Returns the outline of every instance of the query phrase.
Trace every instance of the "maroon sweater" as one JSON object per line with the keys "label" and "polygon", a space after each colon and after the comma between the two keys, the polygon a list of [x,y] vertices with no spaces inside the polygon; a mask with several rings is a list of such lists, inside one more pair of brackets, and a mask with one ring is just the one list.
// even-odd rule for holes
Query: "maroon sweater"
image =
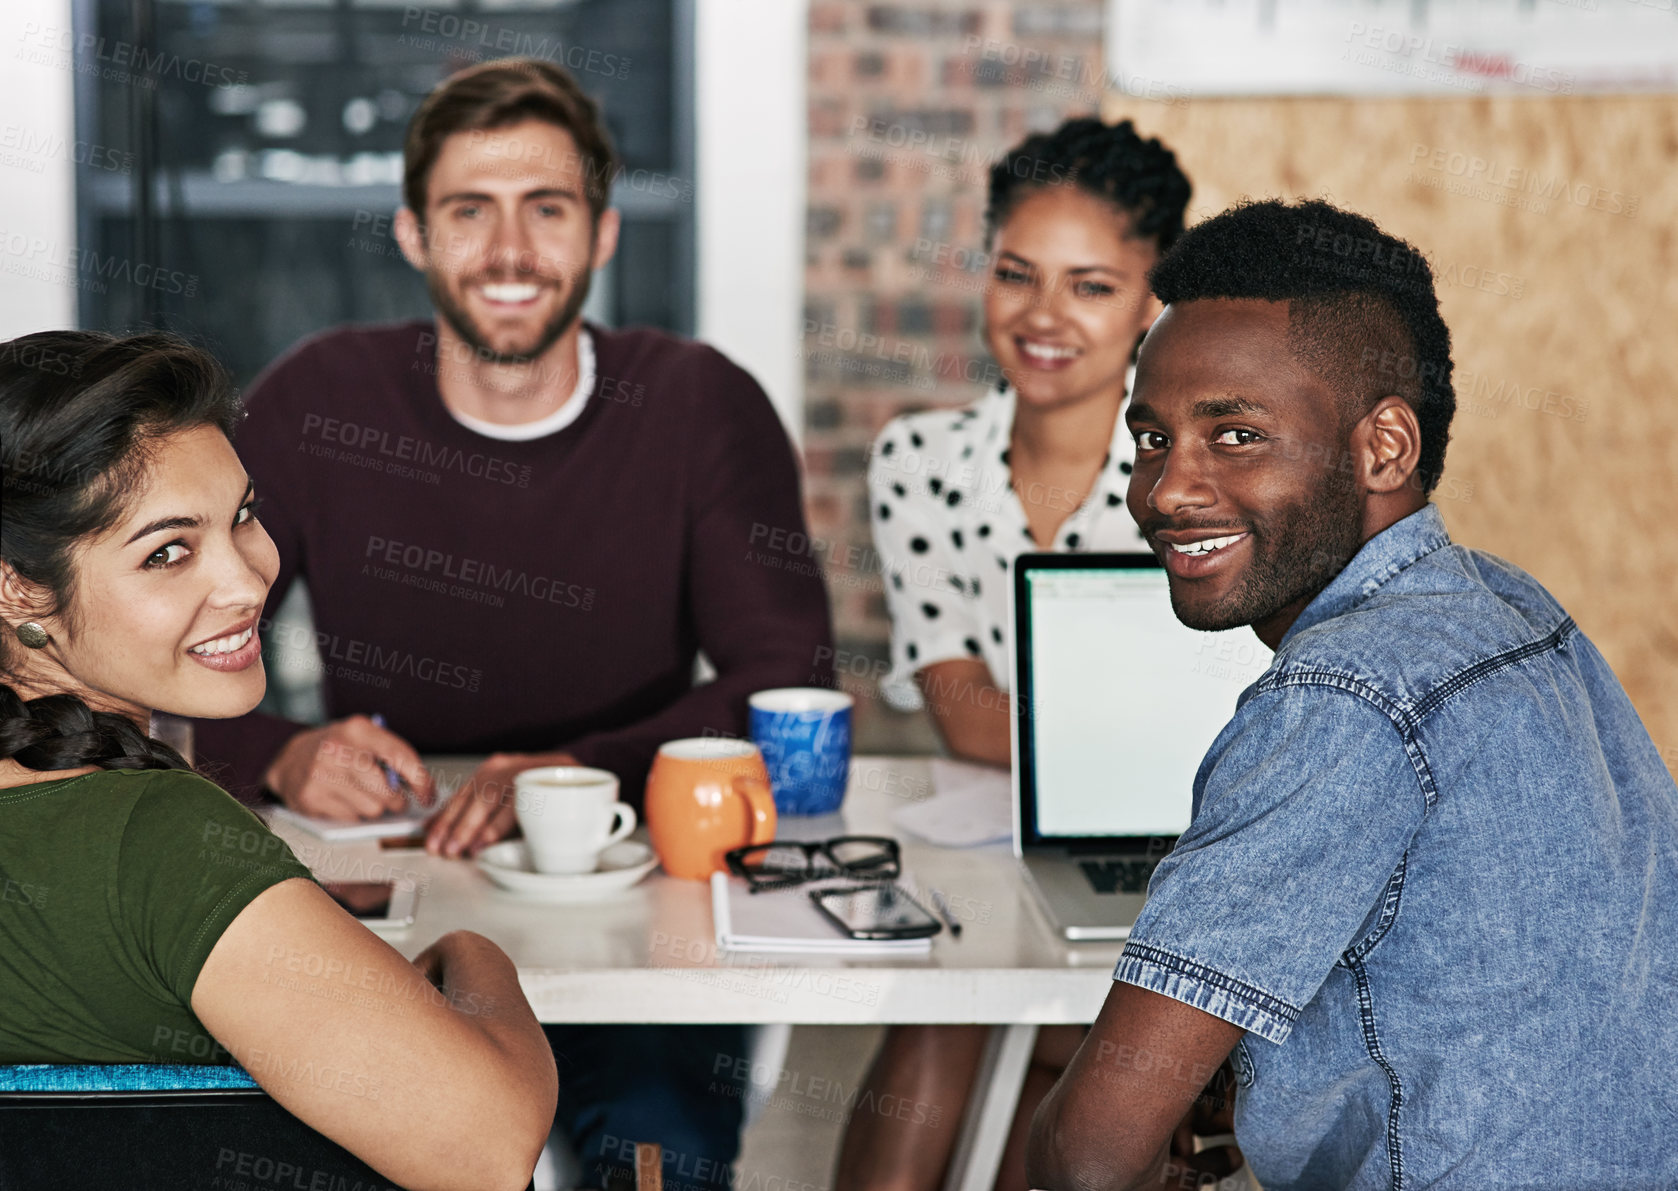
{"label": "maroon sweater", "polygon": [[[298,345],[254,382],[236,445],[261,501],[260,518],[277,544],[282,565],[261,625],[268,649],[294,650],[307,643],[274,638],[270,619],[295,578],[304,578],[311,596],[328,716],[382,712],[393,730],[427,753],[564,751],[621,776],[626,798],[637,803],[657,745],[680,737],[745,731],[748,694],[785,685],[831,685],[831,631],[825,585],[807,559],[758,549],[771,542],[806,542],[795,453],[768,400],[751,376],[709,347],[648,329],[609,331],[591,325],[598,377],[583,415],[563,430],[523,443],[480,436],[449,416],[435,383],[435,336],[431,322],[330,331]],[[254,712],[236,720],[196,722],[198,758],[239,797],[253,801],[265,766],[301,724]],[[691,685],[695,654],[701,648],[719,673],[708,685]]]}

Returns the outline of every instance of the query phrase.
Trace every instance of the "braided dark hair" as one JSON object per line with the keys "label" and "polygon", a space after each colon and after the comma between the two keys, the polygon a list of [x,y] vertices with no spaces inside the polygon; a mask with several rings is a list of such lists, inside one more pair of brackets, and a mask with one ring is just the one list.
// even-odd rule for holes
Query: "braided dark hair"
{"label": "braided dark hair", "polygon": [[1256,299],[1288,302],[1289,345],[1294,355],[1334,388],[1354,422],[1385,394],[1399,394],[1415,410],[1422,438],[1416,477],[1424,492],[1432,492],[1442,472],[1455,407],[1450,333],[1440,314],[1431,267],[1422,251],[1382,230],[1368,218],[1315,199],[1288,204],[1270,199],[1245,201],[1197,225],[1151,270],[1149,282],[1159,300],[1167,304],[1202,299]]}
{"label": "braided dark hair", "polygon": [[0,754],[38,772],[77,768],[91,764],[107,769],[191,769],[189,763],[171,746],[149,737],[124,715],[92,711],[81,698],[64,692],[24,701],[8,686],[0,684]]}
{"label": "braided dark hair", "polygon": [[987,243],[1023,199],[1047,186],[1069,185],[1110,203],[1131,217],[1134,235],[1153,239],[1162,255],[1184,231],[1184,216],[1193,187],[1178,165],[1174,153],[1156,138],[1142,139],[1129,119],[1110,126],[1093,117],[1069,119],[1052,132],[1033,134],[1007,153],[990,171],[986,213]]}
{"label": "braided dark hair", "polygon": [[[0,559],[20,578],[48,595],[42,615],[72,618],[74,587],[72,552],[78,542],[115,525],[141,480],[155,444],[169,434],[211,424],[231,436],[239,414],[237,398],[226,372],[212,357],[174,336],[152,333],[123,337],[88,331],[41,332],[0,343],[0,453],[3,457],[3,488],[0,492]],[[0,754],[38,772],[94,765],[106,769],[191,768],[175,749],[146,735],[126,716],[93,710],[75,694],[57,693],[25,701],[10,686],[0,685]],[[9,627],[0,634],[0,674],[17,675],[16,643]]]}

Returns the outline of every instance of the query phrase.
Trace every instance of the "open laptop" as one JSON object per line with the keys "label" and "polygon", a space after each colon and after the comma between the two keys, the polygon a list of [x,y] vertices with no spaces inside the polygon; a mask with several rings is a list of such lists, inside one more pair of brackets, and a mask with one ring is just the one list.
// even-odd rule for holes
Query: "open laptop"
{"label": "open laptop", "polygon": [[1268,666],[1271,654],[1248,627],[1207,634],[1184,627],[1171,610],[1166,573],[1152,554],[1023,554],[1016,559],[1011,601],[1014,646],[1012,658],[1015,852],[1047,917],[1071,940],[1124,940],[1142,908],[1151,871],[1190,823],[1193,778],[1212,741],[1233,715],[1238,694]]}

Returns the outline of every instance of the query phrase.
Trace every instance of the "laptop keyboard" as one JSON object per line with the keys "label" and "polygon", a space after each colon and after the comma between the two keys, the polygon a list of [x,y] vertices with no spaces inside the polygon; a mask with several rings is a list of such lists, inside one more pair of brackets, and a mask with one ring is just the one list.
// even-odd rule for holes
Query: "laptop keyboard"
{"label": "laptop keyboard", "polygon": [[1079,861],[1079,865],[1092,888],[1097,894],[1144,893],[1150,876],[1158,861],[1151,859],[1091,859]]}

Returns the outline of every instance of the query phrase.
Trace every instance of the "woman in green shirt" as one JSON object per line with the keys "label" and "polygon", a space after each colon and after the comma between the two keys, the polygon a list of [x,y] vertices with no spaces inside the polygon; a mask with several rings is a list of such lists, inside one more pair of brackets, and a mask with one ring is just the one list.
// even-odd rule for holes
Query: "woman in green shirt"
{"label": "woman in green shirt", "polygon": [[0,438],[5,454],[0,520],[0,1052],[0,1063],[239,1062],[283,1107],[399,1184],[411,1187],[525,1187],[552,1121],[557,1081],[551,1052],[506,956],[488,939],[462,931],[445,936],[411,963],[337,906],[262,822],[147,732],[153,710],[194,717],[233,717],[253,709],[265,690],[257,623],[279,560],[256,514],[256,497],[229,440],[239,409],[227,377],[210,357],[169,336],[47,332],[0,343]]}

